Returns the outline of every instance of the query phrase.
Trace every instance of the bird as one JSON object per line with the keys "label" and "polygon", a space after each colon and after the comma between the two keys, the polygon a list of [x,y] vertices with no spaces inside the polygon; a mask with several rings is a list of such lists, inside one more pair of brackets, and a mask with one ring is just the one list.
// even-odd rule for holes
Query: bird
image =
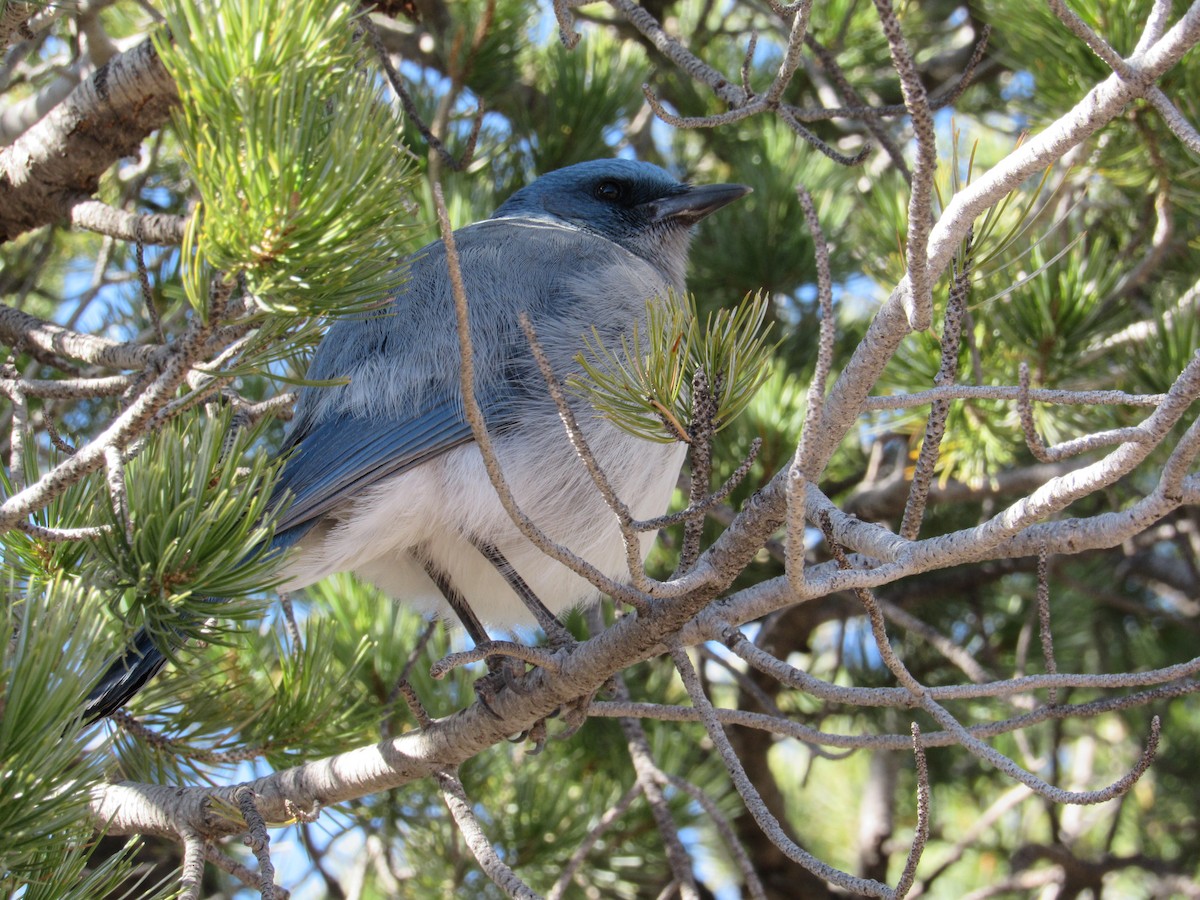
{"label": "bird", "polygon": [[[465,414],[460,385],[460,352],[446,247],[439,239],[413,254],[404,264],[404,280],[386,305],[335,320],[316,349],[305,380],[325,383],[303,386],[280,454],[285,457],[271,500],[281,506],[271,547],[281,554],[282,590],[297,590],[337,572],[352,571],[390,596],[432,617],[458,617],[477,644],[487,640],[487,629],[527,629],[599,596],[591,583],[536,548],[518,529],[500,502]],[[692,225],[751,191],[741,184],[690,185],[646,161],[617,158],[578,163],[544,174],[507,198],[490,217],[453,232],[466,294],[476,377],[474,389],[502,470],[519,507],[549,536],[618,582],[631,577],[619,525],[573,448],[518,320],[526,313],[550,366],[560,379],[577,372],[586,334],[611,347],[646,321],[646,304],[683,295]],[[665,513],[687,449],[683,443],[655,443],[629,434],[573,397],[569,401],[596,461],[634,516],[645,520]],[[87,698],[84,715],[89,722],[109,715],[127,703],[167,660],[144,629],[111,665]],[[643,560],[655,538],[652,532],[640,537]]]}

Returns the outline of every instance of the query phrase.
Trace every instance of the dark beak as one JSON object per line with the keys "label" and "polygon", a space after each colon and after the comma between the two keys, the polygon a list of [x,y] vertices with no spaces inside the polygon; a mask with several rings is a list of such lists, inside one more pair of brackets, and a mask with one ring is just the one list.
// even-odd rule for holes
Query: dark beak
{"label": "dark beak", "polygon": [[737,184],[716,184],[710,185],[690,186],[683,192],[651,201],[641,205],[650,215],[652,221],[659,222],[670,220],[686,226],[694,225],[705,217],[747,194],[752,190],[749,186]]}

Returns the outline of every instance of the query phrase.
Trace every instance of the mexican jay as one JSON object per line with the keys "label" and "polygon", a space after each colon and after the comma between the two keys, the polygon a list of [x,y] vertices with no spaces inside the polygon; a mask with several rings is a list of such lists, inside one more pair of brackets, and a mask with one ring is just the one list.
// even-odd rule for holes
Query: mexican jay
{"label": "mexican jay", "polygon": [[[281,569],[289,591],[348,569],[426,614],[443,616],[465,603],[476,622],[471,636],[480,641],[479,626],[532,626],[535,620],[517,591],[523,584],[554,614],[597,596],[590,583],[536,549],[519,531],[498,501],[462,409],[459,347],[445,248],[439,240],[414,253],[395,299],[383,308],[335,322],[318,347],[307,376],[313,380],[346,379],[344,386],[303,388],[283,451],[288,453],[276,491],[292,498],[276,526],[275,547],[288,551]],[[550,536],[615,580],[628,579],[624,547],[617,523],[570,444],[517,319],[526,311],[558,378],[579,370],[574,358],[593,325],[609,347],[644,319],[647,299],[683,292],[691,225],[749,191],[742,185],[688,186],[650,163],[612,159],[586,162],[546,174],[512,196],[490,218],[454,232],[468,299],[477,393],[505,476],[522,510]],[[683,443],[656,444],[631,436],[572,398],[573,408],[597,461],[635,517],[652,518],[665,512],[685,453]],[[165,662],[144,631],[110,669],[87,702],[89,719],[108,715],[127,701]],[[644,558],[654,534],[645,534],[640,547]]]}

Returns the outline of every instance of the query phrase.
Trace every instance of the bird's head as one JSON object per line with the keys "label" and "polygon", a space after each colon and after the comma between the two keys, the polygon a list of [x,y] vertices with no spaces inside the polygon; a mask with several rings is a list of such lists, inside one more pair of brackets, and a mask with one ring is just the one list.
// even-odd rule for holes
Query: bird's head
{"label": "bird's head", "polygon": [[492,217],[535,217],[587,230],[612,241],[657,266],[672,283],[682,286],[691,226],[751,190],[740,184],[690,185],[678,181],[662,168],[645,162],[621,159],[588,161],[548,173],[511,196]]}

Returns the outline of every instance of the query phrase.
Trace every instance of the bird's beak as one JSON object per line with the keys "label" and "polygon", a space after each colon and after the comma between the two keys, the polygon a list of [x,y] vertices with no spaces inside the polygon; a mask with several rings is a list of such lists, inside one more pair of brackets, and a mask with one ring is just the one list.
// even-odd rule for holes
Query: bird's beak
{"label": "bird's beak", "polygon": [[710,185],[689,186],[684,192],[650,201],[642,205],[650,215],[652,221],[659,222],[670,220],[688,226],[695,224],[712,213],[747,194],[752,190],[749,186],[738,184],[716,184]]}

